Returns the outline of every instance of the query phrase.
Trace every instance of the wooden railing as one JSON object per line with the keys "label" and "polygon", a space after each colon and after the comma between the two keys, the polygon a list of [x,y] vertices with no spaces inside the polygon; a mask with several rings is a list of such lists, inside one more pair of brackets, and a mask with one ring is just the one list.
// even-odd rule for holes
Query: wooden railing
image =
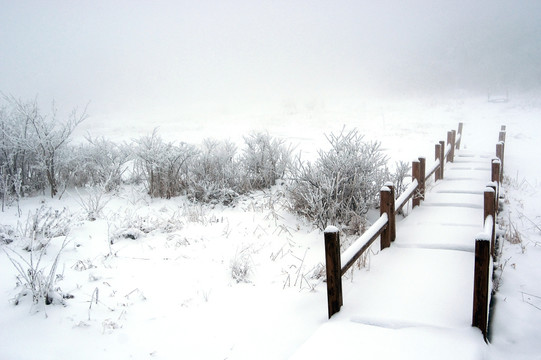
{"label": "wooden railing", "polygon": [[489,312],[492,290],[492,282],[493,260],[497,257],[496,238],[496,216],[499,206],[498,200],[499,198],[500,185],[503,179],[504,148],[505,146],[506,128],[502,125],[496,149],[496,156],[491,163],[491,181],[484,190],[484,204],[483,231],[476,236],[475,243],[474,289],[472,319],[472,326],[478,327],[483,334],[485,340],[487,340]]}
{"label": "wooden railing", "polygon": [[329,226],[324,232],[327,284],[328,314],[329,318],[334,314],[339,311],[343,303],[342,287],[341,278],[347,271],[372,244],[379,236],[381,250],[389,247],[396,237],[395,217],[411,198],[413,208],[419,205],[424,198],[426,181],[434,174],[436,182],[444,178],[444,170],[446,161],[453,162],[455,149],[460,149],[462,134],[463,124],[459,122],[458,131],[452,130],[447,133],[447,145],[443,140],[435,145],[435,161],[426,172],[426,160],[423,156],[412,162],[412,181],[402,194],[395,201],[395,193],[393,183],[387,182],[380,191],[380,216],[367,231],[363,234],[341,254],[340,249],[339,230],[333,226]]}

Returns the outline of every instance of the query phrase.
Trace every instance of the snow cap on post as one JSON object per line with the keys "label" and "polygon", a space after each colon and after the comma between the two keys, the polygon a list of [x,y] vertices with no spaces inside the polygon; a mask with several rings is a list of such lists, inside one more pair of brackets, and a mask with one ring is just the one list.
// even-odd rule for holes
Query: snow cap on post
{"label": "snow cap on post", "polygon": [[386,181],[388,182],[385,182],[384,186],[387,187],[393,187],[394,185],[395,184],[391,181]]}
{"label": "snow cap on post", "polygon": [[485,232],[480,232],[476,235],[475,240],[478,241],[491,241],[491,235]]}
{"label": "snow cap on post", "polygon": [[336,226],[330,225],[325,228],[324,233],[338,233],[339,231],[339,230]]}
{"label": "snow cap on post", "polygon": [[383,186],[380,191],[391,192],[390,188],[387,186]]}

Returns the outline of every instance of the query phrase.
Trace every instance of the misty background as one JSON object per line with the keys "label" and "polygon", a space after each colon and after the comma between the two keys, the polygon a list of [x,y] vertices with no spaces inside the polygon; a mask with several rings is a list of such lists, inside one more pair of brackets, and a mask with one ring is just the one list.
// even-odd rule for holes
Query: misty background
{"label": "misty background", "polygon": [[391,97],[430,94],[444,94],[462,91],[485,94],[489,91],[530,91],[541,86],[541,0],[446,1],[417,0],[409,1],[322,1],[241,1],[16,1],[0,0],[0,91],[24,100],[37,98],[42,107],[48,108],[53,99],[59,107],[67,109],[88,105],[88,113],[93,117],[109,120],[129,121],[130,117],[165,118],[196,122],[211,114],[228,115],[246,112],[286,109],[296,105],[336,107],[370,96]]}

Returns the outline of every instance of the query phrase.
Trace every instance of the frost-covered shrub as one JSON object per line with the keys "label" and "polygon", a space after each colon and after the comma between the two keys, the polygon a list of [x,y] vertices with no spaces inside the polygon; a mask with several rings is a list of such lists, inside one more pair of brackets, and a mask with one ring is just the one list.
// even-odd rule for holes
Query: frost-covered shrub
{"label": "frost-covered shrub", "polygon": [[69,149],[77,155],[73,157],[71,166],[73,174],[69,178],[70,184],[77,187],[92,186],[99,186],[107,192],[115,190],[122,184],[124,174],[128,168],[127,164],[132,158],[132,154],[130,148],[124,144],[117,144],[104,138],[95,138],[87,137],[88,143]]}
{"label": "frost-covered shrub", "polygon": [[198,154],[191,172],[192,175],[189,180],[189,190],[188,194],[191,200],[206,202],[216,203],[220,202],[226,205],[231,204],[241,191],[242,174],[239,170],[239,162],[237,158],[237,147],[232,143],[228,141],[221,142],[214,140],[208,139],[203,142],[201,151]]}
{"label": "frost-covered shrub", "polygon": [[102,212],[111,199],[106,193],[105,185],[101,185],[103,186],[87,187],[83,194],[77,189],[78,199],[78,203],[83,209],[86,214],[86,220],[93,221],[99,218],[102,214]]}
{"label": "frost-covered shrub", "polygon": [[65,186],[66,172],[66,166],[72,153],[65,150],[76,127],[87,118],[86,111],[79,112],[75,109],[64,119],[59,119],[54,104],[51,112],[45,116],[38,107],[37,101],[23,102],[13,97],[4,97],[5,105],[0,104],[0,162],[9,177],[13,178],[18,173],[20,177],[19,189],[12,187],[12,191],[17,191],[23,195],[25,191],[44,190],[46,183],[50,188],[52,198],[56,195],[61,187]]}
{"label": "frost-covered shrub", "polygon": [[[338,135],[330,134],[327,138],[331,146],[329,151],[319,151],[319,158],[313,163],[304,163],[299,160],[294,169],[292,185],[288,193],[291,201],[292,210],[314,222],[319,228],[323,229],[329,224],[341,225],[345,227],[359,223],[359,216],[364,217],[370,207],[378,206],[379,190],[389,177],[387,166],[387,159],[381,150],[379,142],[365,142],[362,135],[355,129],[346,132],[344,128]],[[350,229],[356,232],[360,229]]]}
{"label": "frost-covered shrub", "polygon": [[284,140],[273,138],[267,133],[254,133],[247,137],[244,137],[245,147],[241,160],[243,166],[245,178],[244,179],[245,183],[243,187],[247,191],[263,189],[275,185],[277,179],[283,178],[291,163],[291,156],[292,150],[291,146],[287,146]]}
{"label": "frost-covered shrub", "polygon": [[23,224],[19,224],[19,236],[29,243],[25,248],[25,250],[30,251],[46,248],[50,241],[56,237],[67,236],[71,229],[73,218],[66,208],[62,210],[57,210],[44,206],[42,206],[33,213],[29,213],[26,222]]}
{"label": "frost-covered shrub", "polygon": [[241,282],[246,283],[250,282],[249,277],[252,272],[252,263],[253,263],[251,255],[250,247],[246,247],[242,250],[237,252],[233,258],[231,259],[230,266],[231,275],[232,279],[239,283]]}
{"label": "frost-covered shrub", "polygon": [[170,142],[168,143],[164,142],[155,129],[152,135],[143,137],[135,141],[137,146],[135,151],[136,163],[137,168],[141,173],[149,195],[153,197],[170,198],[185,193],[188,187],[190,174],[190,162],[194,159],[197,154],[197,150],[191,145],[184,143],[176,145]]}
{"label": "frost-covered shrub", "polygon": [[57,281],[63,277],[56,273],[60,256],[67,243],[65,238],[60,248],[48,270],[41,264],[45,253],[45,249],[36,247],[30,245],[29,259],[15,251],[3,249],[17,272],[18,286],[22,287],[19,293],[14,300],[14,304],[18,305],[21,299],[27,295],[31,295],[34,304],[42,303],[49,305],[58,303],[64,305],[64,300],[74,297],[68,294],[64,294],[59,287],[54,287]]}
{"label": "frost-covered shrub", "polygon": [[398,198],[407,188],[408,184],[404,182],[404,179],[411,176],[410,172],[411,168],[410,164],[408,162],[400,161],[395,163],[395,167],[394,172],[391,177],[391,181],[393,182],[395,190],[395,197]]}

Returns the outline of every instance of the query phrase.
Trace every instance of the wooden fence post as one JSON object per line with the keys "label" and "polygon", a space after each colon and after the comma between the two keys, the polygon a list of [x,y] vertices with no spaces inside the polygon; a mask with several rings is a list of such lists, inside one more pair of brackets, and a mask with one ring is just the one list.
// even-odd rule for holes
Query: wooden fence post
{"label": "wooden fence post", "polygon": [[[412,163],[412,180],[417,180],[418,184],[419,187],[420,185],[420,161],[415,159]],[[419,190],[418,189],[412,199],[412,208],[413,208],[420,205],[420,203]]]}
{"label": "wooden fence post", "polygon": [[[491,257],[494,253],[495,225],[496,220],[495,215],[494,200],[495,192],[492,187],[487,187],[484,192],[484,206],[483,227],[484,231],[477,236],[475,246],[474,284],[473,310],[472,315],[472,326],[478,327],[482,331],[485,342],[487,338],[489,299],[489,289]],[[486,234],[486,222],[489,217],[491,222],[490,234]]]}
{"label": "wooden fence post", "polygon": [[478,236],[475,243],[475,254],[474,277],[473,311],[472,316],[472,325],[480,329],[485,340],[487,339],[488,321],[488,307],[489,291],[490,257],[490,242],[485,236]]}
{"label": "wooden fence post", "polygon": [[500,179],[500,160],[496,158],[492,159],[491,174],[491,180],[492,182],[497,184],[496,188],[495,199],[495,210],[497,213],[499,206],[499,202],[498,204],[499,199]]}
{"label": "wooden fence post", "polygon": [[390,242],[394,242],[396,238],[396,231],[395,210],[395,188],[393,183],[392,182],[388,182],[383,185],[389,188],[391,192],[390,197],[389,213],[388,214],[389,218],[388,221],[388,225],[390,229]]}
{"label": "wooden fence post", "polygon": [[445,158],[445,149],[446,149],[445,145],[445,141],[440,141],[441,148],[440,159],[440,166],[441,178],[439,179],[443,179],[444,177]]}
{"label": "wooden fence post", "polygon": [[484,193],[484,215],[483,220],[484,218],[484,222],[488,216],[492,216],[493,221],[491,231],[490,237],[491,253],[494,257],[495,253],[495,226],[496,222],[495,211],[495,189],[490,186],[486,186]]}
{"label": "wooden fence post", "polygon": [[340,308],[343,304],[341,274],[341,266],[340,249],[339,232],[337,228],[331,226],[326,228],[324,233],[325,245],[326,271],[328,309],[328,316],[330,319],[332,315],[340,311]]}
{"label": "wooden fence post", "polygon": [[455,143],[456,131],[454,130],[447,132],[447,144],[450,144],[450,149],[447,160],[450,162],[453,162],[454,160]]}
{"label": "wooden fence post", "polygon": [[441,172],[442,167],[440,158],[441,148],[441,144],[437,143],[439,144],[435,144],[435,159],[436,161],[440,160],[440,164],[439,168],[435,171],[435,181],[442,179]]}
{"label": "wooden fence post", "polygon": [[499,140],[497,141],[501,142],[505,142],[506,138],[506,131],[500,131],[499,136]]}
{"label": "wooden fence post", "polygon": [[420,200],[424,200],[425,192],[425,187],[426,179],[425,181],[426,167],[426,158],[424,157],[420,157],[418,158],[419,162],[419,190]]}
{"label": "wooden fence post", "polygon": [[460,147],[462,138],[463,124],[464,123],[460,122],[459,121],[457,134],[458,136],[458,140],[456,142],[456,149],[459,150],[460,150]]}
{"label": "wooden fence post", "polygon": [[497,157],[500,161],[500,184],[503,180],[504,162],[504,143],[502,142],[500,142],[496,144],[496,155]]}
{"label": "wooden fence post", "polygon": [[[391,220],[391,202],[392,192],[390,188],[384,185],[380,191],[380,215],[387,214],[388,216],[388,224],[382,232],[380,236],[380,249],[382,250],[388,247],[390,247],[391,243],[391,231],[392,231],[390,222]],[[394,219],[394,211],[392,216]]]}

